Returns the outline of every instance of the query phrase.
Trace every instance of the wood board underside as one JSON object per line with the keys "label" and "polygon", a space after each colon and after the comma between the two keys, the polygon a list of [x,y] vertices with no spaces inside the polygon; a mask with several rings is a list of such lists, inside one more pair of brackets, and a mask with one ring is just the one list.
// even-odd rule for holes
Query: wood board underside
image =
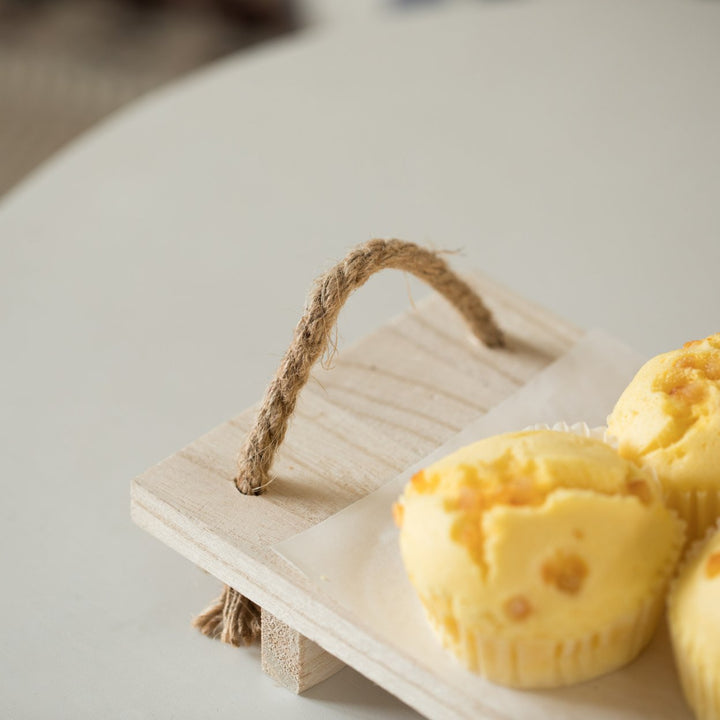
{"label": "wood board underside", "polygon": [[274,482],[262,497],[241,497],[232,482],[238,450],[255,417],[255,406],[226,422],[136,478],[132,484],[131,514],[136,523],[196,564],[245,595],[265,609],[430,718],[495,716],[475,703],[460,702],[462,690],[439,682],[401,653],[389,647],[368,627],[325,596],[304,575],[272,551],[272,545],[316,524],[389,481],[515,391],[540,370],[566,351],[581,335],[577,328],[480,276],[469,277],[509,338],[507,349],[489,350],[471,338],[458,314],[436,294],[339,354],[331,370],[317,368],[302,394],[290,429],[273,468]]}

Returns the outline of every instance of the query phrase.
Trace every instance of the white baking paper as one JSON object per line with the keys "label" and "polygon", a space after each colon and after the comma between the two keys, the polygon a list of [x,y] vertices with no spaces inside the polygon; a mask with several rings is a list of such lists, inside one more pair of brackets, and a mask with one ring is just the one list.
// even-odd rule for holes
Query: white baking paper
{"label": "white baking paper", "polygon": [[462,446],[497,433],[520,430],[539,423],[584,422],[591,426],[602,426],[620,394],[645,359],[603,331],[589,332],[567,353],[531,379],[528,384],[389,483],[316,526],[274,546],[274,550],[304,572],[322,592],[344,606],[363,626],[368,626],[417,665],[428,668],[449,685],[462,690],[470,704],[492,711],[493,717],[559,720],[577,718],[637,720],[645,718],[681,720],[693,718],[684,702],[675,673],[667,635],[663,628],[640,658],[618,672],[572,687],[549,691],[519,691],[496,686],[466,671],[443,649],[431,631],[403,568],[398,545],[398,531],[391,518],[391,507],[409,478],[418,470]]}

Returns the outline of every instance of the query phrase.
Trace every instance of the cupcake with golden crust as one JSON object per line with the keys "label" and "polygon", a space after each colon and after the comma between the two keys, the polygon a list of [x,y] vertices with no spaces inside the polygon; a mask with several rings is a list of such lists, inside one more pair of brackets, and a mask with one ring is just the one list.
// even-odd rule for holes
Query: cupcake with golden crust
{"label": "cupcake with golden crust", "polygon": [[668,616],[674,652],[685,696],[699,720],[720,720],[720,527],[711,528],[705,541],[698,541],[689,553],[672,587],[668,601]]}
{"label": "cupcake with golden crust", "polygon": [[662,504],[661,490],[651,471],[641,469],[600,440],[565,432],[538,430],[496,436],[465,447],[413,476],[395,507],[403,562],[431,625],[443,644],[468,668],[499,684],[524,688],[555,687],[583,681],[615,669],[630,661],[648,643],[661,614],[666,586],[683,543],[683,523]]}
{"label": "cupcake with golden crust", "polygon": [[699,341],[688,342],[683,348],[654,357],[643,366],[621,396],[608,420],[608,431],[617,439],[619,451],[624,457],[654,469],[663,486],[667,503],[686,520],[688,540],[700,538],[720,515],[720,333]]}

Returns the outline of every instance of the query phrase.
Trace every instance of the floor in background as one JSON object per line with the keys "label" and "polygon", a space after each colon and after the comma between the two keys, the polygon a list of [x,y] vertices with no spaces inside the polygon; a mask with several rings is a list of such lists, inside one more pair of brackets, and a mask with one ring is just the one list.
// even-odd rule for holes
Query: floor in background
{"label": "floor in background", "polygon": [[115,0],[16,0],[10,3],[0,1],[0,196],[59,148],[117,108],[145,92],[221,56],[293,30],[296,25],[289,3],[256,1],[246,12],[236,6],[233,13],[211,12],[181,5],[148,5],[139,0],[132,3]]}

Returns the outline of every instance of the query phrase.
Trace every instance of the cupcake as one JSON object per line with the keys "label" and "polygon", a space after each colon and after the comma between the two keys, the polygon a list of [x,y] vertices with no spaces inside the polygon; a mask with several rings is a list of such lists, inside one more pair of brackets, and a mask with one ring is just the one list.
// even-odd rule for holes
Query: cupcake
{"label": "cupcake", "polygon": [[685,695],[699,720],[720,720],[720,528],[711,528],[707,542],[699,541],[692,549],[671,589],[668,602],[668,616],[675,657]]}
{"label": "cupcake", "polygon": [[524,688],[555,687],[578,682],[606,673],[630,661],[650,639],[661,613],[665,588],[683,542],[682,522],[663,505],[660,488],[651,471],[638,468],[603,441],[566,432],[535,430],[490,437],[460,450],[414,475],[394,508],[404,565],[431,625],[441,641],[467,668],[499,684]]}
{"label": "cupcake", "polygon": [[720,332],[703,340],[687,343],[683,348],[657,356],[643,366],[621,396],[608,420],[608,431],[617,439],[619,452],[626,458],[654,468],[663,486],[667,504],[674,509],[686,520],[688,541],[701,537],[720,515]]}

